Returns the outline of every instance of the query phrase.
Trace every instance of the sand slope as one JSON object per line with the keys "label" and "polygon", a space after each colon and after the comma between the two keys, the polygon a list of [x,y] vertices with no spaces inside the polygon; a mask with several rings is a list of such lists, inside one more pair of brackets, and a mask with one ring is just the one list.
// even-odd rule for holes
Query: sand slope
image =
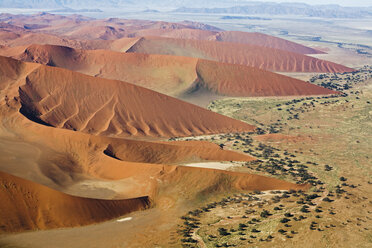
{"label": "sand slope", "polygon": [[194,29],[186,29],[150,29],[140,30],[131,34],[130,37],[138,37],[155,36],[173,38],[182,39],[186,39],[205,40],[226,42],[233,43],[248,44],[260,46],[269,48],[273,48],[296,53],[303,54],[323,54],[324,52],[293,42],[273,36],[265,34],[254,32],[230,31],[214,31]]}
{"label": "sand slope", "polygon": [[0,205],[0,230],[10,232],[29,230],[81,226],[107,220],[121,216],[130,212],[146,209],[151,205],[148,197],[123,200],[106,200],[90,199],[71,196],[54,190],[36,183],[0,172],[0,196],[1,200]]}
{"label": "sand slope", "polygon": [[147,37],[141,39],[127,51],[130,52],[156,54],[160,54],[184,56],[194,57],[234,64],[239,64],[272,71],[293,72],[348,72],[353,71],[353,69],[331,62],[314,58],[304,55],[277,49],[258,46],[248,44],[244,44],[210,41],[187,40],[181,39],[175,39],[159,37]]}
{"label": "sand slope", "polygon": [[[32,119],[38,119],[52,126],[82,131],[94,134],[117,136],[153,136],[168,137],[198,135],[216,133],[252,131],[254,127],[245,123],[220,115],[196,106],[156,92],[124,82],[104,79],[85,75],[63,69],[40,65],[26,77],[24,85],[19,88],[20,100],[22,104],[22,112]],[[3,57],[1,62],[6,66],[13,63],[19,64],[12,59]]]}
{"label": "sand slope", "polygon": [[222,63],[218,63],[213,61],[199,60],[197,67],[198,80],[195,84],[193,90],[198,90],[199,87],[205,88],[212,92],[224,95],[233,96],[279,96],[302,95],[311,95],[334,94],[337,92],[302,81],[267,71],[261,70],[256,68],[238,65]]}
{"label": "sand slope", "polygon": [[6,48],[0,49],[0,54],[13,57],[22,61],[33,62],[65,68],[93,76],[130,82],[175,97],[194,94],[198,91],[205,90],[219,95],[234,96],[278,96],[332,94],[336,92],[315,85],[274,73],[251,67],[179,56],[112,52],[99,50],[79,50],[61,46],[41,45],[32,45],[26,48],[22,47]]}
{"label": "sand slope", "polygon": [[147,163],[166,164],[172,164],[189,163],[195,161],[251,161],[255,159],[244,154],[226,150],[221,150],[219,146],[208,142],[192,142],[194,141],[187,142],[151,142],[127,140],[122,140],[110,143],[105,151],[105,154],[124,161]]}
{"label": "sand slope", "polygon": [[133,37],[156,36],[183,39],[210,40],[245,44],[258,45],[264,47],[273,48],[303,54],[321,54],[321,51],[276,37],[264,34],[235,31],[222,31],[215,27],[199,23],[191,22],[173,23],[158,21],[128,20],[116,18],[102,19],[93,19],[77,15],[66,16],[56,15],[45,13],[41,13],[30,16],[22,15],[0,14],[0,21],[5,22],[0,25],[0,30],[5,31],[13,30],[18,36],[21,31],[24,33],[41,33],[76,40],[96,40],[105,41],[118,39],[126,37]]}
{"label": "sand slope", "polygon": [[219,33],[215,35],[215,40],[218,41],[235,43],[248,44],[260,46],[269,48],[273,48],[287,51],[302,54],[321,54],[325,52],[307,47],[300,44],[266,34],[254,32],[228,31],[219,32]]}
{"label": "sand slope", "polygon": [[[221,150],[217,145],[204,142],[183,142],[143,141],[92,135],[85,132],[115,135],[114,130],[125,130],[136,136],[135,129],[129,129],[127,125],[138,126],[146,135],[187,133],[186,131],[204,134],[214,130],[220,132],[242,131],[252,130],[252,126],[221,116],[149,90],[123,82],[91,77],[63,69],[28,63],[24,63],[8,58],[0,57],[0,62],[6,70],[0,72],[8,82],[0,93],[13,96],[8,99],[0,97],[0,171],[8,172],[57,189],[58,191],[0,172],[0,228],[5,232],[85,225],[114,218],[129,212],[143,209],[149,207],[149,199],[156,205],[168,204],[172,205],[175,201],[186,202],[201,196],[229,190],[307,189],[309,185],[299,185],[268,177],[236,172],[179,166],[183,163],[205,161],[250,161],[255,158],[239,153]],[[83,196],[101,195],[103,192],[116,192],[112,197],[116,199],[127,199],[114,201],[89,199]],[[59,123],[62,119],[63,127],[84,131],[82,132],[38,124],[36,117],[50,124]],[[92,191],[87,192],[80,188],[86,180],[95,182]],[[146,129],[142,124],[158,125],[156,129]],[[34,118],[29,120],[20,111]],[[213,129],[203,130],[203,124]],[[67,195],[62,191],[67,191],[75,196]],[[131,117],[131,123],[123,119]],[[159,108],[169,112],[159,112]]]}

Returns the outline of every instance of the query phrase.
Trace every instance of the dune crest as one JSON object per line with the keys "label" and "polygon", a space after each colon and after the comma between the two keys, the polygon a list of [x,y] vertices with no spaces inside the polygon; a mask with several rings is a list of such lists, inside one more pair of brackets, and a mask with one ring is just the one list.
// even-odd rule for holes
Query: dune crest
{"label": "dune crest", "polygon": [[[197,135],[232,132],[245,132],[254,131],[254,127],[245,123],[223,116],[202,108],[150,90],[124,82],[93,77],[59,68],[37,65],[37,68],[25,76],[25,83],[19,87],[19,94],[23,112],[29,119],[37,119],[55,127],[72,129],[98,135],[115,136],[145,136],[168,137]],[[24,66],[12,59],[2,57],[4,66],[15,63]]]}
{"label": "dune crest", "polygon": [[353,71],[353,69],[331,62],[311,57],[305,55],[272,48],[265,47],[248,44],[231,43],[225,42],[207,41],[193,40],[177,39],[158,37],[145,37],[139,41],[128,50],[128,52],[138,53],[159,54],[169,55],[188,56],[227,63],[244,65],[272,71],[291,72],[348,72]]}
{"label": "dune crest", "polygon": [[192,95],[201,90],[206,90],[218,95],[233,96],[278,96],[335,94],[336,92],[302,81],[256,68],[240,65],[230,64],[193,58],[167,55],[124,53],[119,53],[110,51],[92,50],[88,51],[59,46],[43,45],[32,45],[22,50],[23,47],[17,48],[0,50],[0,54],[8,55],[26,62],[34,62],[69,69],[93,76],[124,81],[148,88],[175,97]]}

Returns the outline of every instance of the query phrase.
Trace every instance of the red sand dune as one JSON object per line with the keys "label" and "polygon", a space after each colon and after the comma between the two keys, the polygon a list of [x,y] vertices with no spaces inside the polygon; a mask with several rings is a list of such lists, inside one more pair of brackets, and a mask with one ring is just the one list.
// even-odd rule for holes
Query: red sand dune
{"label": "red sand dune", "polygon": [[195,162],[206,161],[251,161],[255,159],[244,154],[226,150],[222,150],[218,145],[207,142],[198,142],[192,141],[186,142],[150,142],[127,140],[121,140],[117,142],[110,142],[110,143],[105,151],[106,154],[115,158],[125,161],[145,163],[166,164],[175,164]]}
{"label": "red sand dune", "polygon": [[136,211],[148,208],[150,204],[148,197],[122,200],[107,200],[91,199],[72,196],[49,188],[39,184],[4,173],[0,171],[0,231],[13,232],[39,229],[43,230],[53,228],[81,226],[111,219]]}
{"label": "red sand dune", "polygon": [[[119,194],[128,200],[113,201],[89,199],[67,195],[43,186],[0,172],[0,229],[8,232],[35,229],[44,229],[85,225],[114,218],[132,211],[143,209],[149,207],[149,198],[156,204],[161,197],[178,196],[179,200],[186,201],[201,195],[227,190],[247,190],[308,189],[309,185],[299,185],[268,177],[225,171],[163,164],[168,163],[174,164],[208,160],[226,160],[249,161],[254,158],[235,152],[222,150],[216,145],[203,142],[161,142],[137,141],[94,135],[37,124],[21,115],[20,111],[28,113],[28,117],[37,117],[51,124],[63,120],[65,127],[92,133],[115,135],[110,128],[115,127],[137,134],[128,125],[136,128],[138,124],[143,132],[152,135],[153,131],[159,132],[186,133],[184,128],[191,133],[204,134],[215,130],[219,132],[244,131],[252,130],[252,126],[221,116],[149,90],[122,82],[91,77],[66,70],[30,63],[24,63],[8,58],[0,57],[0,63],[4,71],[0,71],[5,86],[0,94],[12,96],[8,99],[0,97],[0,134],[11,133],[6,142],[0,138],[0,144],[9,148],[5,153],[14,157],[7,166],[1,165],[1,169],[12,170],[15,165],[23,176],[39,180],[46,178],[48,183],[64,188],[72,185],[87,177],[91,179],[118,180],[125,184]],[[144,124],[157,125],[157,129],[145,128]],[[18,163],[19,159],[32,161],[30,163]],[[209,126],[212,130],[204,130],[203,125]],[[107,132],[101,132],[102,122]],[[130,122],[123,118],[132,118]]]}
{"label": "red sand dune", "polygon": [[28,62],[33,62],[60,67],[90,75],[129,82],[173,96],[177,96],[194,93],[199,90],[205,89],[216,94],[231,96],[275,96],[332,94],[336,92],[308,83],[281,75],[251,67],[177,56],[158,55],[129,53],[120,53],[108,51],[89,51],[73,49],[67,47],[44,45],[33,45],[26,48],[22,47],[6,48],[0,49],[0,54],[8,56]]}
{"label": "red sand dune", "polygon": [[317,86],[313,84],[267,71],[261,70],[253,67],[249,67],[238,65],[219,63],[213,61],[199,60],[197,67],[197,72],[199,81],[196,81],[195,88],[202,87],[219,94],[233,96],[278,96],[301,95],[311,95],[334,94],[337,92]]}
{"label": "red sand dune", "polygon": [[186,29],[203,29],[220,30],[211,26],[193,22],[175,23],[160,21],[132,20],[114,18],[104,19],[93,19],[77,15],[65,16],[43,13],[39,14],[29,15],[14,15],[4,14],[0,15],[0,20],[8,24],[21,28],[27,28],[28,31],[50,34],[66,37],[73,39],[105,40],[114,39],[121,37],[128,37],[140,30],[162,29],[163,30]]}
{"label": "red sand dune", "polygon": [[[96,134],[120,136],[155,136],[168,137],[197,135],[217,133],[240,132],[253,131],[254,127],[245,123],[220,115],[196,106],[144,88],[120,81],[109,80],[85,75],[63,69],[44,66],[40,65],[26,77],[26,84],[20,87],[20,96],[24,112],[31,118],[37,118],[55,127],[62,127]],[[18,63],[11,59],[2,57],[1,61],[3,65]]]}
{"label": "red sand dune", "polygon": [[155,36],[172,38],[183,39],[208,40],[213,41],[227,42],[232,43],[247,44],[265,47],[269,48],[273,48],[296,53],[303,54],[323,54],[324,52],[293,42],[280,38],[262,33],[254,32],[228,31],[219,31],[221,32],[214,31],[194,29],[143,29],[129,35],[132,37],[138,37]]}
{"label": "red sand dune", "polygon": [[225,32],[220,32],[215,36],[215,40],[225,42],[235,43],[248,44],[260,46],[269,48],[273,48],[301,54],[322,54],[325,53],[319,50],[307,47],[300,44],[266,34],[255,32],[228,31],[223,31]]}
{"label": "red sand dune", "polygon": [[[174,23],[158,21],[130,20],[116,18],[102,19],[93,19],[77,15],[65,16],[43,13],[32,15],[20,15],[0,14],[0,21],[5,22],[0,25],[0,30],[13,30],[27,32],[41,33],[60,37],[66,39],[72,39],[76,41],[91,40],[99,41],[110,40],[126,37],[158,36],[183,39],[209,40],[236,43],[256,45],[269,48],[273,48],[301,54],[314,54],[323,53],[322,51],[304,46],[300,44],[269,35],[258,33],[234,31],[222,31],[215,27],[199,23],[189,22]],[[34,42],[29,44],[40,44]],[[58,44],[56,45],[68,45],[66,44]],[[78,48],[76,45],[71,47]],[[56,44],[56,42],[48,44]],[[108,45],[100,45],[106,47]],[[18,45],[21,45],[18,40]]]}
{"label": "red sand dune", "polygon": [[234,64],[239,64],[258,68],[266,70],[288,72],[348,72],[353,71],[353,69],[331,62],[314,58],[304,55],[271,48],[262,47],[248,44],[242,44],[222,42],[175,39],[159,37],[147,37],[141,39],[127,51],[129,52],[185,56],[194,57]]}

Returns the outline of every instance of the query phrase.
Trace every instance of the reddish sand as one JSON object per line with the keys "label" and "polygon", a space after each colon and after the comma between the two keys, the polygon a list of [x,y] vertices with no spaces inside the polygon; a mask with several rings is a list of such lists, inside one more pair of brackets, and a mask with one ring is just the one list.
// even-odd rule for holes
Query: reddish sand
{"label": "reddish sand", "polygon": [[225,95],[234,96],[278,96],[301,95],[311,95],[334,94],[337,92],[302,81],[267,71],[261,70],[256,68],[237,65],[219,63],[205,60],[199,60],[197,67],[197,73],[199,77],[199,80],[196,84],[196,88],[201,86],[210,90],[210,91]]}
{"label": "reddish sand", "polygon": [[[26,77],[26,84],[19,88],[20,98],[24,113],[31,118],[37,118],[53,126],[82,131],[94,134],[117,136],[154,136],[167,137],[199,135],[217,133],[240,132],[254,131],[254,127],[245,123],[215,113],[196,106],[150,90],[124,82],[93,77],[63,69],[40,65]],[[24,66],[13,59],[1,57],[4,68],[17,64],[16,69]]]}
{"label": "reddish sand", "polygon": [[246,155],[231,151],[223,150],[217,145],[207,142],[197,142],[193,141],[187,142],[150,142],[126,140],[126,141],[121,140],[117,142],[111,142],[107,149],[105,150],[106,154],[124,161],[147,163],[166,164],[171,164],[188,163],[198,161],[251,161],[255,159]]}
{"label": "reddish sand", "polygon": [[[0,172],[0,225],[3,231],[9,232],[33,229],[44,229],[85,225],[114,218],[132,211],[143,209],[149,207],[149,199],[142,196],[148,196],[155,205],[168,197],[176,197],[180,201],[188,201],[201,196],[228,190],[245,190],[308,189],[308,185],[299,185],[268,177],[226,171],[170,165],[163,163],[175,164],[188,162],[225,160],[250,161],[252,157],[235,152],[222,150],[216,145],[204,142],[157,142],[139,141],[90,135],[85,133],[42,125],[25,118],[20,112],[27,113],[29,117],[37,117],[50,124],[63,122],[62,126],[87,132],[115,135],[118,130],[136,135],[140,130],[145,134],[186,134],[186,130],[191,133],[204,134],[214,131],[222,132],[243,131],[250,131],[253,127],[149,90],[122,82],[91,77],[67,70],[35,64],[19,62],[9,58],[0,57],[2,79],[6,79],[2,85],[0,104],[0,143],[7,151],[0,151],[1,156],[5,154],[14,158],[1,165],[3,171],[12,171],[14,167],[18,168],[17,172],[36,181],[42,181],[54,187],[63,190],[85,178],[105,180],[120,180],[122,187],[120,191],[121,201],[96,200],[70,196],[43,186]],[[149,123],[154,126],[146,128],[143,123]]]}
{"label": "reddish sand", "polygon": [[266,70],[288,72],[348,72],[353,71],[353,69],[331,62],[314,58],[304,55],[286,51],[247,44],[228,43],[224,42],[206,41],[175,39],[159,37],[147,37],[141,39],[127,51],[131,52],[153,54],[162,54],[169,55],[188,56],[234,64],[238,64],[255,67]]}
{"label": "reddish sand", "polygon": [[214,38],[218,41],[235,43],[248,44],[255,45],[269,48],[273,48],[301,54],[321,54],[325,53],[320,50],[315,49],[304,46],[297,43],[276,37],[260,33],[254,32],[229,31],[228,31],[223,32],[219,32]]}
{"label": "reddish sand", "polygon": [[39,229],[43,230],[53,228],[81,226],[111,219],[124,215],[131,212],[146,209],[151,205],[148,197],[143,197],[134,199],[118,200],[105,200],[91,199],[72,196],[59,192],[39,184],[0,172],[0,231],[14,232]]}
{"label": "reddish sand", "polygon": [[186,39],[205,40],[226,42],[233,43],[248,44],[260,46],[269,48],[273,48],[287,51],[302,54],[323,54],[324,52],[320,50],[315,49],[293,42],[273,36],[255,32],[227,31],[220,31],[222,32],[204,30],[192,29],[147,29],[143,30],[140,30],[130,35],[132,37],[136,37],[155,36],[173,38],[182,39]]}
{"label": "reddish sand", "polygon": [[[77,15],[63,16],[44,13],[29,16],[25,15],[0,14],[0,20],[5,22],[0,24],[0,35],[7,41],[7,45],[11,46],[33,44],[46,44],[64,45],[76,48],[85,48],[86,44],[95,41],[99,41],[91,44],[89,49],[106,48],[110,47],[111,41],[126,37],[162,36],[171,38],[205,40],[217,41],[256,45],[269,48],[273,48],[296,53],[305,54],[314,54],[323,53],[322,51],[276,37],[264,34],[235,31],[222,31],[216,27],[194,22],[173,23],[158,21],[130,20],[114,18],[104,19],[93,19]],[[39,33],[43,38],[38,38]]]}
{"label": "reddish sand", "polygon": [[90,75],[129,82],[172,96],[176,96],[194,93],[199,90],[205,89],[216,94],[231,96],[278,96],[301,95],[317,95],[332,94],[336,92],[295,79],[256,68],[233,64],[229,64],[179,56],[160,55],[129,53],[121,53],[97,50],[91,51],[73,49],[66,47],[46,45],[34,45],[27,47],[0,48],[0,54],[29,62],[33,62],[60,67]]}
{"label": "reddish sand", "polygon": [[[6,156],[12,159],[1,160],[0,185],[0,230],[7,232],[87,225],[115,218],[127,213],[148,208],[151,202],[156,207],[169,203],[190,203],[195,199],[219,192],[235,190],[271,190],[308,189],[310,185],[299,185],[268,177],[236,172],[179,166],[184,163],[210,161],[250,161],[255,159],[245,154],[220,149],[217,145],[205,142],[131,140],[138,137],[145,138],[184,136],[253,131],[253,126],[212,112],[159,93],[125,82],[130,81],[147,86],[152,82],[154,88],[158,83],[163,90],[172,88],[173,94],[196,91],[201,88],[215,93],[239,96],[329,94],[334,92],[283,76],[246,66],[250,63],[263,68],[270,65],[274,68],[301,70],[342,70],[341,66],[284,51],[241,44],[195,40],[207,39],[219,32],[211,27],[188,22],[177,24],[164,22],[123,20],[119,19],[95,20],[75,15],[67,17],[47,14],[39,14],[32,16],[0,15],[0,19],[11,17],[1,30],[2,44],[8,46],[1,49],[2,54],[9,56],[19,55],[20,59],[42,64],[20,62],[10,58],[0,57],[0,146],[0,158]],[[73,196],[60,192],[70,190],[84,180],[100,180],[116,186],[120,185],[120,192],[115,197],[122,200],[85,199],[82,192],[75,189]],[[110,49],[120,51],[143,49],[160,53],[192,56],[197,58],[139,54],[126,54],[104,51],[85,51],[72,48],[91,49]],[[161,35],[192,39],[182,40],[159,38],[117,38],[137,35],[137,31],[152,33],[160,29],[169,30]],[[30,46],[30,42],[62,45],[74,47]],[[267,41],[266,46],[284,46],[281,40]],[[219,39],[244,39],[234,33]],[[10,175],[5,172],[14,173],[33,182]],[[198,57],[225,62],[232,64],[203,60]],[[195,28],[208,29],[199,33]],[[67,69],[83,72],[93,76],[71,71]],[[110,77],[118,81],[100,77]],[[304,49],[297,46],[292,49]],[[311,63],[322,65],[317,67]]]}

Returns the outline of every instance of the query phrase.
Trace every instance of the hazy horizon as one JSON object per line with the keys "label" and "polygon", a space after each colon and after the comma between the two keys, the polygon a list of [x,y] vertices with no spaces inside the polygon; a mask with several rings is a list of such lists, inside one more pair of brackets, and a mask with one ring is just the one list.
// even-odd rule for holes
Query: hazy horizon
{"label": "hazy horizon", "polygon": [[298,1],[290,0],[273,0],[269,1],[265,0],[251,0],[253,1],[245,0],[236,0],[234,1],[240,4],[246,2],[265,2],[286,3],[303,3],[311,5],[323,5],[334,4],[347,7],[370,7],[372,6],[372,2],[368,0],[325,0],[327,1],[321,0],[296,0]]}
{"label": "hazy horizon", "polygon": [[178,0],[158,1],[140,0],[136,1],[130,0],[111,0],[101,1],[93,0],[88,7],[87,5],[87,1],[59,1],[55,0],[51,1],[45,0],[1,0],[0,5],[4,8],[24,8],[26,9],[30,7],[35,8],[35,6],[48,8],[49,7],[63,7],[61,6],[76,8],[90,8],[103,7],[109,8],[115,6],[141,6],[143,7],[150,6],[154,8],[167,6],[170,7],[178,7],[201,8],[199,7],[215,8],[225,6],[240,6],[249,5],[249,3],[255,3],[259,2],[266,3],[302,3],[310,5],[339,5],[345,7],[372,7],[372,2],[369,0],[307,0],[224,0],[216,2],[208,0],[201,3],[198,3],[193,0]]}

